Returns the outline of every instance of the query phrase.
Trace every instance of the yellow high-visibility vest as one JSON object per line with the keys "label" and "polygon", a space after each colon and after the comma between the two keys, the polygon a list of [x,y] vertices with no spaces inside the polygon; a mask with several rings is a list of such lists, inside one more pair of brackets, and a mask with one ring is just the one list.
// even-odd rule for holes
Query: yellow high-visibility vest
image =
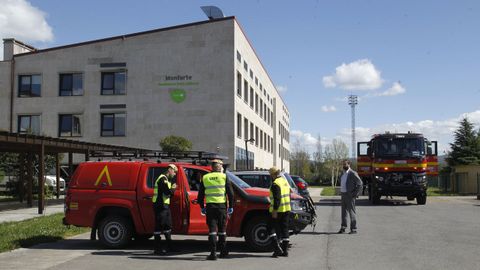
{"label": "yellow high-visibility vest", "polygon": [[[152,201],[155,203],[157,201],[158,195],[158,182],[161,181],[165,181],[163,182],[167,185],[168,189],[171,189],[172,184],[171,183],[165,175],[161,174],[157,179],[155,182],[154,189],[154,194],[152,198]],[[164,206],[165,205],[169,205],[170,203],[170,196],[169,196],[162,194],[162,198]]]}
{"label": "yellow high-visibility vest", "polygon": [[[278,209],[277,210],[279,213],[291,211],[290,198],[290,186],[286,179],[282,177],[278,177],[273,181],[272,185],[275,184],[280,187],[281,195],[280,204]],[[272,191],[270,189],[270,201],[271,203],[269,209],[270,214],[273,210],[273,202],[274,200]]]}
{"label": "yellow high-visibility vest", "polygon": [[203,184],[205,188],[205,198],[206,203],[226,203],[226,187],[225,189],[226,181],[226,176],[224,173],[216,172],[212,172],[203,176]]}

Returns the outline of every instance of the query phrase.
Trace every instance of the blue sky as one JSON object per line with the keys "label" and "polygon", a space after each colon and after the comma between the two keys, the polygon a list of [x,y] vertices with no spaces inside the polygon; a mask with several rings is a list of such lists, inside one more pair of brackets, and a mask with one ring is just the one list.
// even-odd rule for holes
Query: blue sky
{"label": "blue sky", "polygon": [[0,0],[0,6],[5,7],[0,10],[0,37],[14,37],[40,48],[50,47],[205,20],[205,16],[199,8],[204,5],[215,5],[221,8],[226,16],[236,16],[287,104],[291,117],[291,134],[295,138],[312,150],[319,134],[323,144],[329,143],[333,138],[343,139],[350,147],[350,108],[344,98],[350,94],[357,94],[360,99],[356,112],[357,140],[367,140],[372,134],[388,130],[402,132],[410,130],[425,133],[429,139],[438,140],[441,152],[447,149],[460,117],[467,116],[478,128],[480,121],[480,34],[480,1],[416,1],[412,0],[394,1],[380,0],[336,1],[248,1],[120,1],[104,0],[100,1]]}

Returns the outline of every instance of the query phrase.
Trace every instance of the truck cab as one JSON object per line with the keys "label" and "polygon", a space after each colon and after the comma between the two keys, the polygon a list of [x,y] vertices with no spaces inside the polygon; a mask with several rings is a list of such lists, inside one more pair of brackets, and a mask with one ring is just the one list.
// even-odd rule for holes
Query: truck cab
{"label": "truck cab", "polygon": [[[98,237],[103,244],[112,248],[124,247],[133,238],[148,238],[153,234],[154,226],[154,217],[152,201],[154,181],[162,174],[166,172],[169,162],[125,161],[103,161],[101,162],[85,162],[80,164],[73,175],[66,195],[64,224],[92,228],[92,239]],[[268,250],[270,243],[266,230],[269,202],[268,197],[269,189],[253,188],[227,170],[227,177],[232,183],[235,195],[234,213],[228,218],[227,235],[235,237],[245,237],[246,242],[253,250]],[[197,199],[200,181],[205,174],[211,171],[210,166],[201,165],[188,162],[170,162],[178,166],[178,172],[173,180],[177,186],[170,204],[172,215],[172,234],[207,235],[208,231],[205,218],[201,213]],[[297,233],[312,222],[312,216],[301,207],[302,196],[292,195],[294,218],[292,223]]]}
{"label": "truck cab", "polygon": [[410,133],[387,133],[374,135],[369,142],[358,142],[357,147],[357,168],[359,175],[363,178],[365,183],[368,187],[369,200],[374,204],[378,204],[381,196],[406,196],[408,200],[416,199],[418,204],[425,204],[427,197],[427,176],[438,176],[437,145],[437,141],[428,141],[422,134]]}

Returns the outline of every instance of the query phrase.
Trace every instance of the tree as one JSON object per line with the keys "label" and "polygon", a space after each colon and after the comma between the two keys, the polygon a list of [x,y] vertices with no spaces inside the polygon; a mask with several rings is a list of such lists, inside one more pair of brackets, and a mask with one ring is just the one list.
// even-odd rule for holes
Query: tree
{"label": "tree", "polygon": [[299,141],[301,140],[296,140],[292,146],[292,151],[290,161],[290,170],[292,174],[297,175],[309,179],[313,176],[310,169],[310,154],[306,150],[304,145]]}
{"label": "tree", "polygon": [[335,139],[330,144],[325,147],[325,154],[324,152],[325,159],[325,163],[326,167],[330,170],[331,174],[331,182],[332,186],[336,186],[342,169],[342,161],[348,158],[348,148],[346,144],[342,141]]}
{"label": "tree", "polygon": [[171,135],[162,139],[159,144],[163,151],[169,152],[188,151],[192,149],[192,142],[183,137]]}
{"label": "tree", "polygon": [[459,128],[455,131],[454,136],[454,142],[450,144],[451,150],[448,155],[447,160],[449,166],[461,165],[478,164],[480,163],[480,139],[479,132],[475,132],[473,124],[465,117],[460,122]]}

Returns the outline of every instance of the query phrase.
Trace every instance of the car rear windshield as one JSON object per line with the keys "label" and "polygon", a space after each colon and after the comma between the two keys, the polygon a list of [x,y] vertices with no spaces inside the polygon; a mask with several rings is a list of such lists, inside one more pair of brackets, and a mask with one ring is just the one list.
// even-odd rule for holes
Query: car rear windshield
{"label": "car rear windshield", "polygon": [[226,174],[229,180],[231,181],[237,186],[243,189],[252,187],[237,176],[232,173],[229,171],[227,171]]}

